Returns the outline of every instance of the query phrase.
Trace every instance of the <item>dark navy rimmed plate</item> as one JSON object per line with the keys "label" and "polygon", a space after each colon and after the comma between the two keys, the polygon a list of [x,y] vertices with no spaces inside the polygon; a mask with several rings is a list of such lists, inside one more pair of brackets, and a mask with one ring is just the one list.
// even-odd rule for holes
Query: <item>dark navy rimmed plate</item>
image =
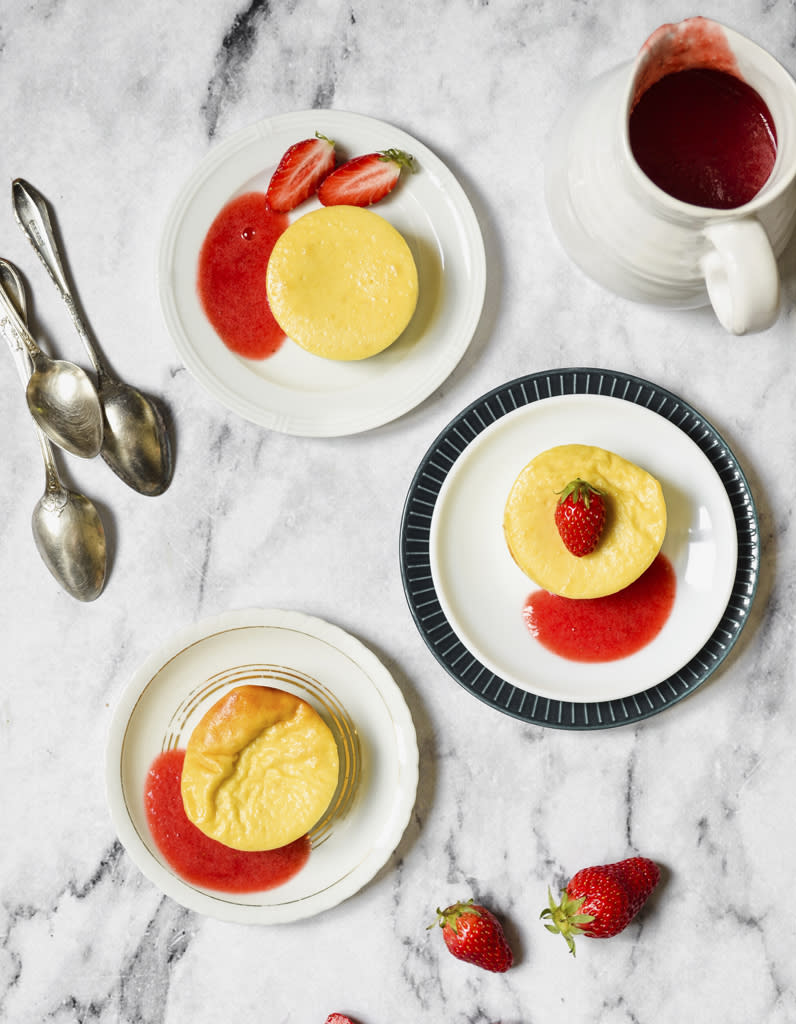
{"label": "dark navy rimmed plate", "polygon": [[[411,483],[401,523],[401,568],[405,592],[413,618],[429,649],[454,679],[480,700],[509,715],[534,724],[567,729],[607,728],[641,721],[689,695],[710,676],[727,656],[747,620],[759,574],[759,533],[753,497],[737,460],[715,428],[678,396],[641,378],[601,368],[569,368],[532,374],[504,384],[476,400],[449,423],[427,451]],[[502,508],[511,483],[524,464],[547,446],[577,442],[594,444],[618,451],[660,479],[670,514],[664,550],[676,569],[679,587],[672,615],[658,638],[636,655],[600,667],[558,660],[528,635],[521,620],[521,605],[533,586],[512,562],[502,537]]]}

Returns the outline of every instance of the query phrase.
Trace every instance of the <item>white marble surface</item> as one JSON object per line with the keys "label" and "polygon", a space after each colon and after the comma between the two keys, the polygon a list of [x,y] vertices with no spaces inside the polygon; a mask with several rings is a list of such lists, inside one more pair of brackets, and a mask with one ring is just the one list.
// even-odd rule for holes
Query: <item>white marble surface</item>
{"label": "white marble surface", "polygon": [[[680,2],[433,1],[404,7],[380,0],[343,5],[317,0],[110,4],[35,0],[0,18],[1,178],[10,198],[0,213],[0,252],[27,276],[38,336],[53,352],[84,361],[64,308],[12,218],[9,182],[24,175],[52,200],[78,291],[105,352],[118,373],[164,399],[176,434],[176,475],[164,497],[145,499],[126,489],[101,462],[60,461],[70,481],[94,498],[104,517],[112,551],[108,587],[96,603],[81,606],[56,587],[34,552],[29,520],[43,482],[35,440],[9,357],[3,361],[0,599],[4,654],[0,712],[0,1020],[14,1022],[169,1024],[226,1020],[319,1024],[336,1008],[367,1024],[401,1021],[521,1024],[565,1019],[582,1024],[675,1024],[687,1020],[780,1024],[796,1019],[796,951],[789,911],[796,833],[790,809],[794,773],[793,602],[796,556],[793,521],[795,249],[784,256],[785,302],[777,326],[760,336],[730,339],[707,311],[665,314],[614,298],[573,269],[550,230],[542,198],[543,147],[560,108],[588,78],[632,55],[655,26],[696,13],[716,16],[753,38],[796,72],[796,12],[787,1],[707,3],[699,12]],[[403,500],[419,458],[449,419],[479,394],[525,372],[586,364],[636,373],[678,393],[712,421],[734,449],[754,489],[764,546],[760,585],[750,621],[727,663],[694,696],[637,727],[581,734],[526,726],[477,702],[440,669],[411,622],[398,572],[398,531]],[[480,219],[488,256],[488,296],[480,326],[465,358],[437,394],[394,424],[351,438],[313,441],[271,433],[236,418],[204,393],[182,365],[162,323],[154,267],[161,226],[178,189],[212,145],[265,116],[314,106],[361,112],[394,123],[429,145],[456,172]],[[105,804],[102,758],[113,705],[138,664],[176,628],[226,609],[252,606],[298,609],[331,620],[368,644],[394,672],[414,716],[421,753],[421,779],[414,815],[399,847],[376,878],[352,899],[312,920],[272,928],[229,925],[195,915],[163,896],[140,874],[116,839]],[[547,891],[580,866],[636,851],[662,863],[665,881],[642,918],[614,941],[583,943],[575,961],[537,919]],[[506,921],[518,964],[502,977],[468,968],[446,955],[439,933],[425,931],[436,905],[470,894],[490,904]]]}

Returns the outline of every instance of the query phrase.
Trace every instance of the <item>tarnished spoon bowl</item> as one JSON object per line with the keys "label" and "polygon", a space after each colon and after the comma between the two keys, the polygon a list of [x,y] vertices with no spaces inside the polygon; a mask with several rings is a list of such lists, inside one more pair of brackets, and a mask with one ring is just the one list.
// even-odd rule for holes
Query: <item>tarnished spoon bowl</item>
{"label": "tarnished spoon bowl", "polygon": [[85,458],[92,458],[101,452],[103,437],[102,411],[96,389],[84,371],[75,364],[62,360],[55,360],[40,353],[39,357],[31,358],[32,370],[26,389],[28,406],[37,424],[53,442],[72,454]]}
{"label": "tarnished spoon bowl", "polygon": [[[66,488],[60,480],[49,439],[37,425],[36,431],[45,465],[45,490],[32,512],[32,530],[35,544],[44,563],[58,583],[75,599],[86,602],[95,600],[102,591],[106,580],[107,560],[105,535],[102,522],[93,503],[83,495]],[[12,264],[0,259],[0,292],[12,302],[23,323],[26,318],[26,303],[22,281]],[[9,342],[18,372],[23,383],[27,380],[30,368],[27,352],[3,332]]]}
{"label": "tarnished spoon bowl", "polygon": [[103,372],[98,375],[98,391],[105,416],[104,442],[100,454],[117,475],[130,487],[148,496],[157,496],[166,490],[171,480],[173,470],[170,445],[165,424],[156,406],[137,389]]}
{"label": "tarnished spoon bowl", "polygon": [[[32,512],[32,530],[35,544],[44,563],[57,581],[72,597],[85,602],[94,601],[103,590],[106,574],[106,545],[104,529],[98,513],[92,502],[82,494],[67,489],[58,481],[50,485],[50,471],[48,466],[47,471],[48,486]],[[43,436],[44,445],[49,444]]]}
{"label": "tarnished spoon bowl", "polygon": [[72,454],[85,458],[95,457],[101,450],[103,435],[102,409],[96,389],[87,374],[74,363],[49,357],[40,349],[5,289],[0,289],[0,329],[14,348],[25,352],[32,368],[27,382],[26,393],[29,408],[37,424],[53,442]]}

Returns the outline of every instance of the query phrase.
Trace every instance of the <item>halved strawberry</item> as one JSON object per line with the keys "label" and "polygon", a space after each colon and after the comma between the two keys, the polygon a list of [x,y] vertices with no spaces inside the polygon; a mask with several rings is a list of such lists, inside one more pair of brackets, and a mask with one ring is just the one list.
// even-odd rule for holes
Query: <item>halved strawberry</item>
{"label": "halved strawberry", "polygon": [[318,191],[318,198],[324,206],[343,205],[366,207],[384,198],[396,185],[403,169],[414,171],[414,158],[406,152],[396,149],[389,149],[384,151],[358,156],[348,161],[326,177]]}
{"label": "halved strawberry", "polygon": [[282,157],[270,181],[266,194],[266,199],[270,208],[277,212],[289,212],[316,192],[320,184],[335,167],[335,142],[316,132],[316,136],[296,143],[289,148]]}

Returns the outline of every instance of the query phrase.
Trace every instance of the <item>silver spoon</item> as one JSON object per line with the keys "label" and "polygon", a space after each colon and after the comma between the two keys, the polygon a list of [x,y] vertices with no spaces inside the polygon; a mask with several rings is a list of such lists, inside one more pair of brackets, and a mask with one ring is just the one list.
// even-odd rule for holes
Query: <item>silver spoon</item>
{"label": "silver spoon", "polygon": [[26,324],[4,290],[0,290],[0,326],[5,334],[13,336],[16,347],[24,348],[33,370],[26,377],[26,395],[29,408],[37,424],[56,444],[75,455],[91,459],[99,453],[103,437],[102,411],[96,389],[87,374],[76,364],[62,360],[52,359],[41,350],[29,331]]}
{"label": "silver spoon", "polygon": [[[107,561],[104,529],[94,504],[83,495],[67,489],[60,480],[49,440],[42,430],[35,426],[45,465],[45,490],[32,513],[32,527],[35,544],[43,561],[57,582],[74,598],[86,602],[97,599],[105,583]],[[13,305],[23,323],[26,319],[26,303],[23,284],[15,268],[5,260],[0,260],[0,291]],[[12,335],[3,331],[15,358],[15,364],[23,384],[27,384],[30,373],[30,364],[27,352]]]}
{"label": "silver spoon", "polygon": [[105,416],[104,437],[101,454],[108,465],[127,485],[145,495],[154,496],[163,493],[171,481],[173,465],[168,433],[159,410],[138,390],[114,377],[101,359],[80,315],[66,276],[46,201],[34,187],[22,179],[16,179],[12,186],[13,205],[17,220],[58,289],[95,369],[99,396]]}

